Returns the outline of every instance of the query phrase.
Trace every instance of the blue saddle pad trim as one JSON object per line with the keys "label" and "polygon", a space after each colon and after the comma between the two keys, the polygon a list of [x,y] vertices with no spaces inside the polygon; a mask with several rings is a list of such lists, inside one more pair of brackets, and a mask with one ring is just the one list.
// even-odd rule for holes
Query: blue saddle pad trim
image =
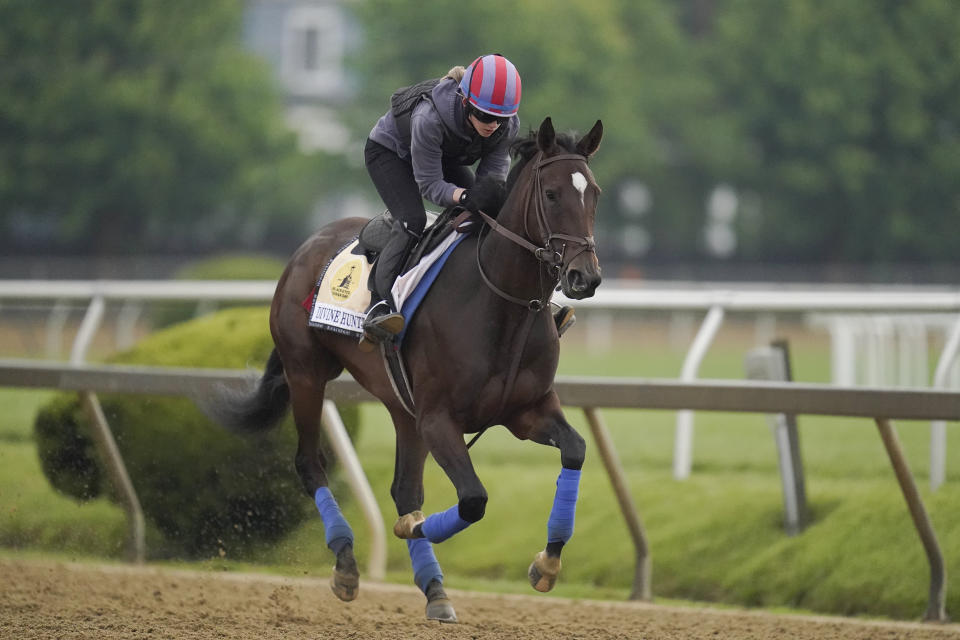
{"label": "blue saddle pad trim", "polygon": [[443,266],[455,248],[466,238],[467,234],[461,234],[428,269],[415,288],[413,292],[404,302],[401,309],[401,313],[404,318],[404,328],[398,337],[398,344],[402,343],[404,337],[414,315]]}

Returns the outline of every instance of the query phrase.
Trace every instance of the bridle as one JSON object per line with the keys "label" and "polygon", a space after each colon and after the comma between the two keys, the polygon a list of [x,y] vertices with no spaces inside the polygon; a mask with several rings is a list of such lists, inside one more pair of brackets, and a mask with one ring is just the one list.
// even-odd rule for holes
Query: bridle
{"label": "bridle", "polygon": [[[524,230],[526,238],[506,228],[484,212],[478,212],[489,228],[530,253],[540,262],[546,264],[551,280],[546,287],[541,270],[540,297],[529,300],[510,295],[492,283],[483,268],[481,261],[481,247],[484,237],[484,229],[481,230],[477,244],[477,265],[481,276],[488,288],[500,297],[510,302],[524,307],[535,313],[545,308],[562,275],[576,257],[585,252],[595,252],[595,242],[593,236],[576,236],[552,231],[546,216],[541,191],[541,169],[545,166],[561,160],[577,160],[587,162],[583,155],[570,153],[554,155],[546,158],[541,150],[535,158],[534,177],[528,190],[524,206],[524,212],[529,210],[532,198],[541,232],[541,245],[536,245],[527,238],[532,237],[528,226],[529,216],[524,216]],[[576,248],[572,252],[567,251],[568,245],[572,245]],[[558,251],[554,246],[557,242],[562,243]]]}

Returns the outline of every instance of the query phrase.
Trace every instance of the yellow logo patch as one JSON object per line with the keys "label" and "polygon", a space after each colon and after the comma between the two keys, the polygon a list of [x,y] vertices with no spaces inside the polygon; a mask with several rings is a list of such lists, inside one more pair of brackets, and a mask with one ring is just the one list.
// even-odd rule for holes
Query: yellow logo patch
{"label": "yellow logo patch", "polygon": [[360,278],[361,268],[361,259],[358,258],[344,263],[333,275],[330,281],[330,292],[333,299],[341,302],[349,298],[358,287]]}

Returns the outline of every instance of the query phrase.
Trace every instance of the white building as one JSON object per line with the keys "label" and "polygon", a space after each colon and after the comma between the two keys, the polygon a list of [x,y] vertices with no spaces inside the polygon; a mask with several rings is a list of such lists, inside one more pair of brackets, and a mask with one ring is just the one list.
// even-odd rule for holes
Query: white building
{"label": "white building", "polygon": [[348,50],[357,39],[358,31],[344,7],[344,0],[248,0],[244,20],[244,38],[248,46],[271,64],[284,92],[288,123],[298,134],[301,147],[304,151],[321,150],[332,152],[347,152],[350,139],[347,129],[337,121],[333,108],[349,101],[354,95],[344,61]]}

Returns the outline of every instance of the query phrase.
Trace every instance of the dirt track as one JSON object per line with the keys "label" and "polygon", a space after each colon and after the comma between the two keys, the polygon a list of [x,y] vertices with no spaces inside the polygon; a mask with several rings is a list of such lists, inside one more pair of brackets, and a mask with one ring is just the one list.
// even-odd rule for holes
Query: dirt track
{"label": "dirt track", "polygon": [[882,623],[820,617],[778,616],[763,613],[687,609],[642,604],[568,600],[534,596],[504,596],[450,591],[461,622],[457,626],[426,622],[423,615],[424,598],[416,589],[393,585],[362,584],[360,598],[351,604],[337,601],[324,581],[244,574],[208,573],[156,569],[0,560],[0,636],[3,640],[100,638],[105,639],[201,639],[226,638],[267,640],[284,638],[385,639],[417,638],[512,639],[524,640],[618,638],[723,640],[728,638],[827,639],[960,638],[960,625],[928,625],[917,623]]}

